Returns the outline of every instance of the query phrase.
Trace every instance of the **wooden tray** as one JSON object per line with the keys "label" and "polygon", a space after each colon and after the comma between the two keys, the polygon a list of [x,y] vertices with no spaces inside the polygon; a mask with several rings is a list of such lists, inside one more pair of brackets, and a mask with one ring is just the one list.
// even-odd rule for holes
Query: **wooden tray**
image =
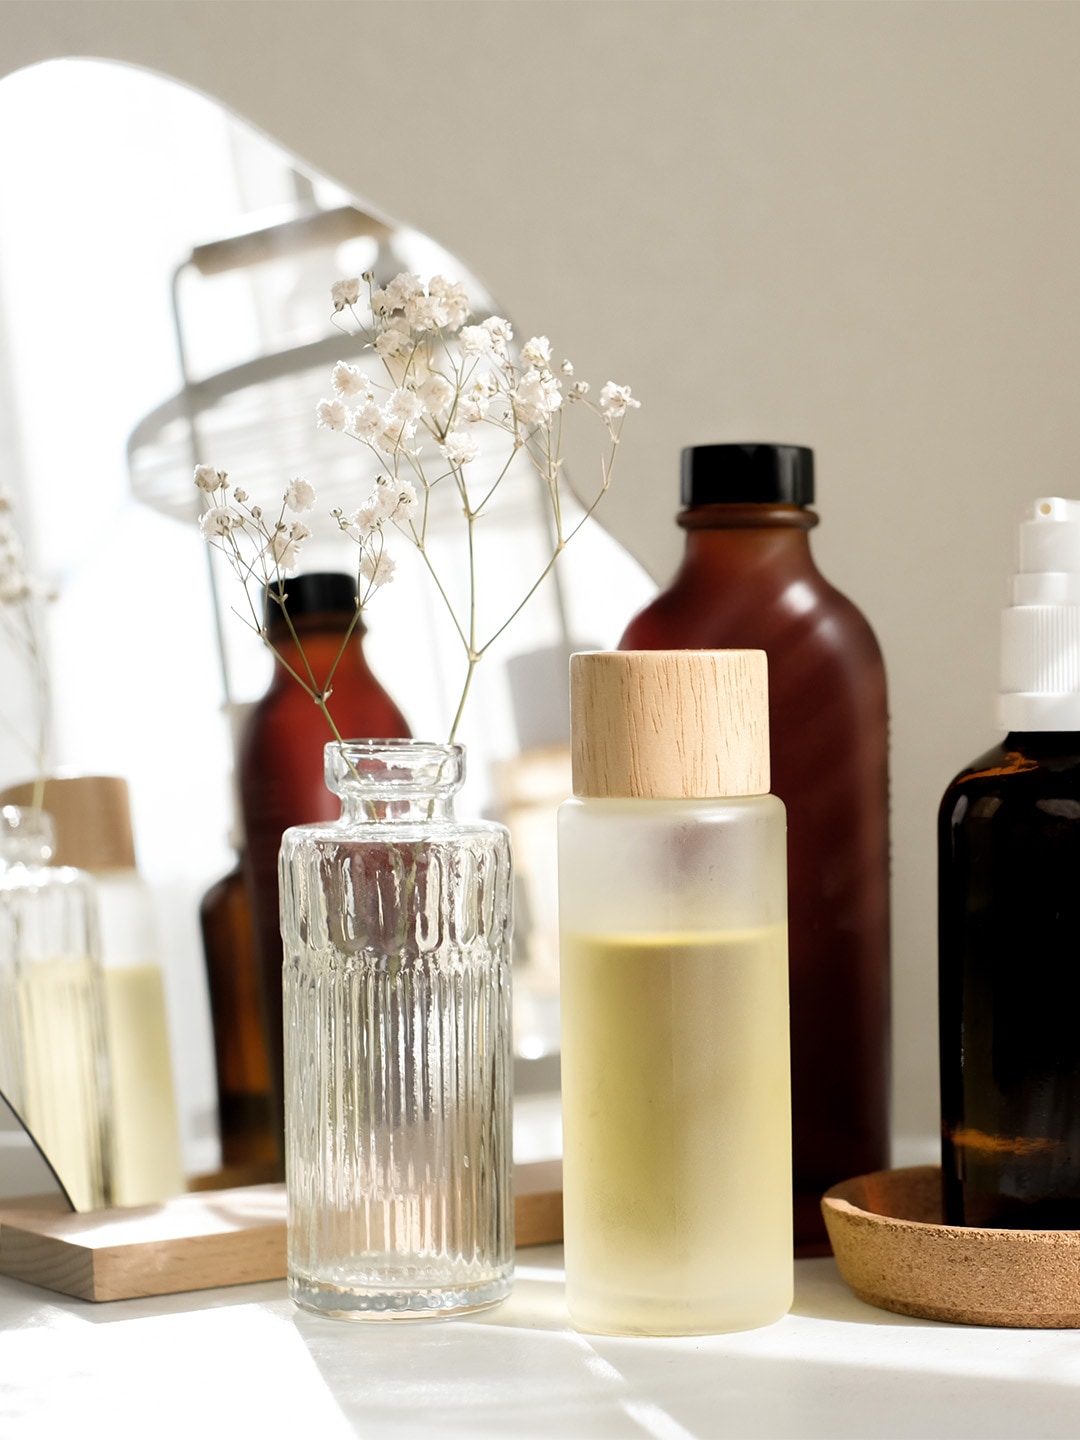
{"label": "wooden tray", "polygon": [[[78,1298],[97,1301],[117,1300],[282,1278],[286,1275],[285,1191],[282,1185],[259,1185],[228,1190],[195,1192],[152,1206],[71,1214],[50,1199],[29,1207],[25,1202],[0,1207],[0,1273]],[[515,1236],[518,1247],[562,1240],[561,1161],[544,1161],[515,1167]]]}
{"label": "wooden tray", "polygon": [[846,1181],[828,1190],[821,1203],[840,1273],[858,1297],[873,1306],[903,1314],[955,1323],[1030,1328],[1074,1328],[1080,1326],[1080,1231],[1028,1231],[949,1226],[941,1223],[941,1168],[927,1166],[877,1172]]}

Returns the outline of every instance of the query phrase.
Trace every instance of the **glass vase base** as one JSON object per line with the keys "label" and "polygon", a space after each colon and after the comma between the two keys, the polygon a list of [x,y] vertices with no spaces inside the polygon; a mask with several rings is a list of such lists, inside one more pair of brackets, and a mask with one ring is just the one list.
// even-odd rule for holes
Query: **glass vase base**
{"label": "glass vase base", "polygon": [[357,1321],[404,1321],[458,1317],[490,1308],[505,1299],[512,1289],[513,1277],[512,1272],[475,1285],[421,1289],[344,1287],[292,1278],[289,1285],[290,1296],[301,1309],[330,1318]]}

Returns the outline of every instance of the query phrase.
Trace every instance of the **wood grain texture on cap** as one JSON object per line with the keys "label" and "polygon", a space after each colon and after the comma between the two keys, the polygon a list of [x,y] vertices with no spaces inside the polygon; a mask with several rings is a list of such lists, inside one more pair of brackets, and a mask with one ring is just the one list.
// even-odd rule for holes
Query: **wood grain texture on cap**
{"label": "wood grain texture on cap", "polygon": [[767,794],[770,784],[767,662],[764,650],[658,650],[595,652],[571,656],[571,706],[574,795],[595,798],[681,799]]}
{"label": "wood grain texture on cap", "polygon": [[[56,835],[56,848],[51,862],[58,866],[73,866],[93,872],[136,868],[128,787],[124,779],[112,776],[72,776],[45,778],[41,806],[53,819]],[[34,783],[28,782],[8,787],[0,793],[0,805],[30,806],[33,802]]]}

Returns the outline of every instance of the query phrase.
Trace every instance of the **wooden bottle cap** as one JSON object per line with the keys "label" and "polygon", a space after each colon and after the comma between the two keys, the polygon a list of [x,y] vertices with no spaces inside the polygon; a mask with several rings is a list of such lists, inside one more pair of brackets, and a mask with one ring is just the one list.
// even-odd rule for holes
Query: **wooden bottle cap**
{"label": "wooden bottle cap", "polygon": [[770,784],[767,659],[764,650],[655,650],[582,653],[571,657],[571,704],[573,787],[575,795],[594,798],[708,798],[767,794]]}
{"label": "wooden bottle cap", "polygon": [[[135,868],[135,858],[128,788],[125,779],[108,776],[47,777],[40,806],[53,818],[57,843],[51,864],[95,871]],[[0,794],[0,803],[28,806],[33,803],[34,783],[28,782],[6,788]]]}

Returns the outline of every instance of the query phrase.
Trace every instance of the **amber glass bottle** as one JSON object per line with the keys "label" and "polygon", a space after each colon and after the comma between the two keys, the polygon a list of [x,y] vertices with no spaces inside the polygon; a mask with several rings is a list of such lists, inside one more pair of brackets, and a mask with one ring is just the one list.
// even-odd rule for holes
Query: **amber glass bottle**
{"label": "amber glass bottle", "polygon": [[257,1183],[277,1173],[279,1150],[274,1123],[270,1068],[264,1031],[251,908],[241,861],[207,891],[199,907],[214,1035],[222,1161],[230,1183]]}
{"label": "amber glass bottle", "polygon": [[866,618],[816,570],[808,538],[819,517],[806,507],[813,501],[813,454],[807,448],[776,445],[714,445],[683,450],[680,524],[687,532],[686,556],[671,585],[630,623],[620,648],[760,648],[768,653],[773,791],[787,806],[795,1231],[796,1254],[807,1255],[829,1250],[818,1203],[824,1190],[841,1180],[888,1164],[889,1026],[888,726],[885,673],[879,648]]}
{"label": "amber glass bottle", "polygon": [[939,1002],[945,1219],[950,1224],[1029,1229],[1080,1229],[1080,842],[1080,732],[1015,732],[954,779],[942,800],[939,823]]}
{"label": "amber glass bottle", "polygon": [[944,1209],[948,1223],[1014,1229],[1080,1229],[1080,801],[1080,502],[1050,496],[1034,502],[1019,528],[1019,561],[1001,623],[1001,677],[996,717],[1006,739],[959,774],[946,791],[939,812],[939,1001]]}
{"label": "amber glass bottle", "polygon": [[342,738],[409,738],[410,731],[402,714],[370,670],[362,649],[363,625],[357,624],[343,651],[342,641],[355,610],[355,582],[352,576],[331,573],[296,576],[286,583],[288,622],[278,601],[268,595],[265,612],[270,638],[280,657],[267,693],[254,707],[245,727],[240,753],[240,796],[247,850],[246,878],[251,896],[274,1096],[275,1131],[280,1144],[283,1134],[282,948],[279,924],[277,859],[282,833],[290,826],[337,818],[339,805],[324,780],[324,746],[333,737],[320,710],[285,667],[305,673],[308,665],[321,687],[330,679],[327,706]]}

